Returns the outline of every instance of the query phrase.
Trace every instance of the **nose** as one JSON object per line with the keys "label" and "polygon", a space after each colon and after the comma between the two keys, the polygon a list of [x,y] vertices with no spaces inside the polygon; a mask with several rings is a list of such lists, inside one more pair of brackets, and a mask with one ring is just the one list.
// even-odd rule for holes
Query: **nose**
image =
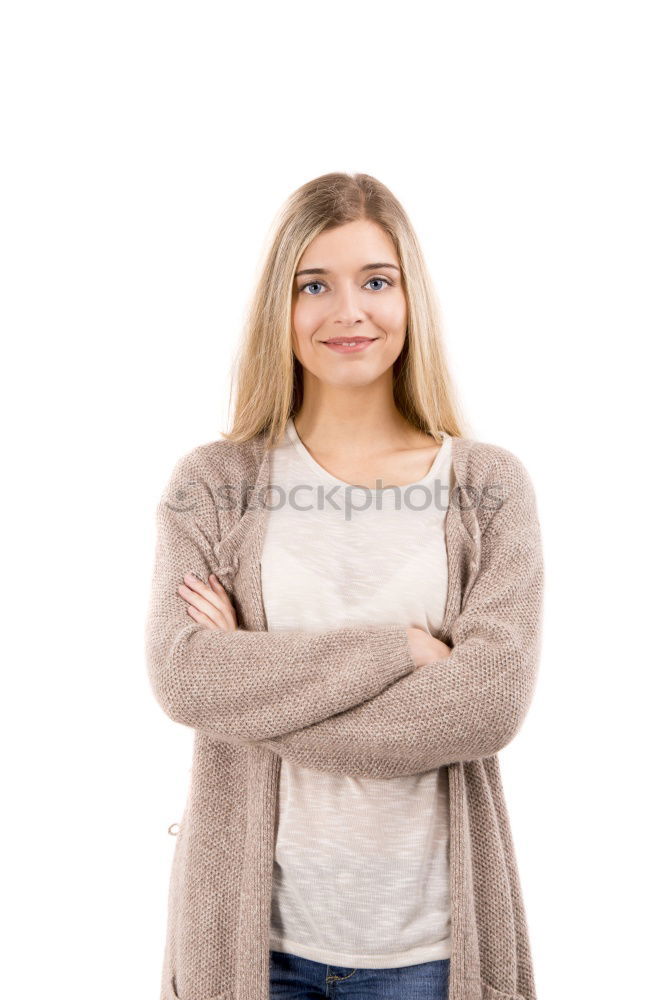
{"label": "nose", "polygon": [[351,326],[359,322],[363,322],[367,316],[362,306],[359,298],[360,292],[354,287],[347,286],[340,289],[336,294],[334,302],[334,312],[333,319],[336,324],[346,327]]}

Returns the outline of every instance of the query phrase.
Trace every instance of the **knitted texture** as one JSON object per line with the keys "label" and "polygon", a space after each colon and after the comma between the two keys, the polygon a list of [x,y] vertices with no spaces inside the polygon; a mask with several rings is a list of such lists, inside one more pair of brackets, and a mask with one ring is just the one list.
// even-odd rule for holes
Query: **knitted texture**
{"label": "knitted texture", "polygon": [[[311,769],[386,779],[449,766],[452,945],[449,1000],[536,1000],[528,933],[497,755],[521,728],[535,689],[541,640],[543,561],[535,494],[526,468],[516,456],[500,446],[453,437],[452,450],[454,484],[445,521],[448,591],[440,638],[454,648],[451,655],[415,670],[404,626],[356,626],[317,632],[268,629],[262,601],[260,566],[269,474],[269,455],[263,434],[244,444],[216,440],[195,448],[178,460],[156,510],[156,551],[146,633],[147,666],[153,692],[168,717],[195,730],[190,787],[178,833],[168,893],[167,933],[160,1000],[269,1000],[269,925],[277,793],[281,756]],[[238,630],[206,630],[191,619],[176,589],[189,570],[205,582],[212,571],[220,577],[236,607]]]}

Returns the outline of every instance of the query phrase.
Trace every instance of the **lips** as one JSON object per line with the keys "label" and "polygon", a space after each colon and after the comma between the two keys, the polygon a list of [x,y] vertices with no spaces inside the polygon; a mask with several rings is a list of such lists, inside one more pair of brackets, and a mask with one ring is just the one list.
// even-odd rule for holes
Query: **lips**
{"label": "lips", "polygon": [[339,355],[361,355],[380,338],[367,338],[355,337],[348,340],[344,338],[334,338],[331,340],[321,342],[323,346],[327,347],[333,352]]}
{"label": "lips", "polygon": [[341,337],[339,338],[333,338],[323,341],[323,343],[335,344],[354,343],[367,343],[378,338],[354,337]]}

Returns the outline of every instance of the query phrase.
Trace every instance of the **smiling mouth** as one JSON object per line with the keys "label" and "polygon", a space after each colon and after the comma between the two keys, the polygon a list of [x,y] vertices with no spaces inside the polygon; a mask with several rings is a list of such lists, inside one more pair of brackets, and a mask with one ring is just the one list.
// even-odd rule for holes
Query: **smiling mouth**
{"label": "smiling mouth", "polygon": [[339,338],[333,338],[323,341],[321,343],[339,345],[351,344],[366,343],[377,339],[379,338],[355,337],[346,338],[341,337]]}
{"label": "smiling mouth", "polygon": [[346,355],[361,354],[380,338],[367,338],[355,337],[350,339],[340,338],[335,338],[320,342],[331,350],[339,355]]}

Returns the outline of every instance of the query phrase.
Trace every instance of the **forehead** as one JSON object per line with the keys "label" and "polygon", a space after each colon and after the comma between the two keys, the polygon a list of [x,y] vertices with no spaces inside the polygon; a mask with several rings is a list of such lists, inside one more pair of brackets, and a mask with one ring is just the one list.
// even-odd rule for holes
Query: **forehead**
{"label": "forehead", "polygon": [[371,262],[388,262],[400,266],[393,242],[387,233],[377,224],[369,220],[358,220],[318,234],[304,251],[297,263],[297,270],[305,268],[317,268],[331,270],[357,271]]}

